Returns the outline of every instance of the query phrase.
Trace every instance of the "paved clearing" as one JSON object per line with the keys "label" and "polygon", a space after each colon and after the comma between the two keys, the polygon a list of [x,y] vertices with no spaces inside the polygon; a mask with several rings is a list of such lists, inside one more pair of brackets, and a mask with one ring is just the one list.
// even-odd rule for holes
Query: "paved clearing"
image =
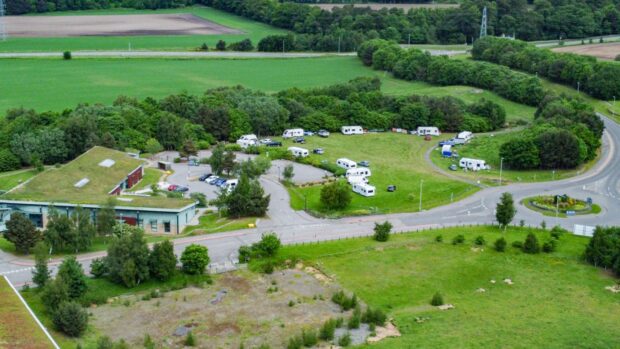
{"label": "paved clearing", "polygon": [[[326,319],[344,316],[337,305],[331,302],[330,298],[337,289],[333,283],[324,284],[311,275],[299,270],[275,271],[272,275],[261,275],[245,272],[228,273],[214,278],[214,283],[203,289],[191,288],[166,293],[164,297],[138,302],[135,296],[127,296],[111,304],[91,309],[92,314],[91,323],[98,332],[109,336],[115,340],[123,338],[133,347],[141,347],[145,334],[149,334],[159,347],[182,348],[183,336],[174,336],[174,332],[182,333],[184,328],[191,328],[199,348],[238,348],[242,342],[247,348],[254,348],[267,343],[273,348],[281,348],[291,336],[300,332],[302,328],[317,329]],[[123,305],[125,300],[131,301],[130,306]],[[288,304],[292,299],[294,306]]]}
{"label": "paved clearing", "polygon": [[226,34],[241,34],[242,32],[203,19],[191,14],[160,14],[158,15],[122,15],[84,16],[9,16],[5,18],[5,24],[9,37],[64,37],[87,36],[125,36],[148,35],[203,35]]}
{"label": "paved clearing", "polygon": [[565,52],[576,53],[576,54],[592,56],[603,59],[613,60],[616,56],[620,54],[620,42],[613,43],[601,44],[583,45],[567,46],[553,49],[553,51],[560,52]]}
{"label": "paved clearing", "polygon": [[[354,7],[360,8],[364,8],[369,7],[374,10],[379,10],[383,8],[398,8],[408,12],[409,9],[428,8],[452,8],[459,7],[459,4],[355,4]],[[345,4],[317,4],[316,6],[326,10],[331,10],[336,7],[343,7]]]}

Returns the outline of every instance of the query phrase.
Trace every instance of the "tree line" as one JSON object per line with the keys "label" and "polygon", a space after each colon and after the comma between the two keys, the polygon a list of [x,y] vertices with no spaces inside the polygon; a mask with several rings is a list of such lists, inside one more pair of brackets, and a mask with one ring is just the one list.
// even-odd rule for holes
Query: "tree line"
{"label": "tree line", "polygon": [[155,154],[163,149],[178,150],[187,155],[197,149],[204,149],[220,141],[234,141],[244,134],[254,133],[260,136],[275,135],[290,127],[301,127],[305,129],[337,131],[344,125],[360,125],[370,129],[387,129],[392,127],[414,129],[418,126],[435,125],[448,132],[468,129],[479,132],[497,129],[505,124],[505,110],[491,101],[482,101],[469,105],[453,97],[403,96],[388,96],[380,92],[380,81],[376,78],[358,78],[346,83],[306,90],[293,88],[274,94],[267,94],[237,86],[208,90],[203,95],[177,94],[160,99],[148,98],[141,100],[120,95],[111,106],[82,104],[62,112],[38,112],[22,108],[9,110],[4,118],[0,118],[0,171],[9,171],[20,167],[41,164],[58,164],[72,159],[96,145],[123,150],[130,149]]}
{"label": "tree line", "polygon": [[620,65],[610,62],[600,62],[594,57],[565,53],[555,53],[548,49],[537,47],[518,40],[507,40],[502,38],[486,37],[475,42],[472,51],[473,59],[491,62],[546,77],[555,82],[568,85],[581,90],[597,98],[609,100],[615,97],[620,97]]}
{"label": "tree line", "polygon": [[590,240],[587,246],[584,254],[586,261],[597,267],[612,270],[616,275],[620,276],[620,227],[603,227],[599,226],[595,229],[593,237]]}

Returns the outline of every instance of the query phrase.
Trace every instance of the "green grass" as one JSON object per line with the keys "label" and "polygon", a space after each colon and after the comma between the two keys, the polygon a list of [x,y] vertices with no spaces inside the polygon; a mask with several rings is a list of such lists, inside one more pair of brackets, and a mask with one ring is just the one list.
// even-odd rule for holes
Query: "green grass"
{"label": "green grass", "polygon": [[162,35],[140,36],[91,36],[47,38],[10,38],[6,41],[0,43],[0,52],[64,51],[89,50],[128,50],[130,43],[132,50],[153,50],[184,51],[193,50],[205,43],[213,49],[217,41],[221,39],[229,43],[236,42],[248,38],[256,45],[264,36],[287,33],[286,31],[241,17],[207,7],[191,7],[179,9],[145,10],[121,9],[63,12],[53,12],[44,15],[58,16],[67,15],[109,15],[190,13],[221,25],[240,30],[244,32],[243,34],[209,35]]}
{"label": "green grass", "polygon": [[[301,146],[310,150],[321,146],[325,151],[325,155],[309,155],[333,163],[339,158],[345,157],[355,161],[369,160],[372,174],[370,184],[376,186],[377,195],[369,198],[353,193],[352,203],[344,211],[328,213],[338,215],[343,214],[347,215],[375,213],[388,213],[417,211],[419,207],[420,180],[424,180],[423,189],[423,210],[449,203],[451,198],[456,201],[476,192],[478,187],[450,179],[437,174],[426,162],[423,155],[435,142],[425,142],[422,137],[391,133],[381,134],[367,134],[360,136],[346,136],[334,134],[328,138],[306,137],[307,144]],[[292,208],[299,210],[304,209],[305,199],[309,210],[327,213],[320,203],[320,194],[321,186],[303,187],[289,187]],[[397,185],[397,191],[391,193],[386,191],[387,185]],[[287,140],[283,146],[288,147],[293,143]]]}
{"label": "green grass", "polygon": [[152,168],[144,168],[144,175],[142,179],[138,184],[131,188],[131,191],[136,191],[144,189],[149,189],[152,185],[156,185],[164,174],[164,172],[160,170]]}
{"label": "green grass", "polygon": [[188,226],[183,230],[183,235],[195,235],[216,233],[237,230],[249,228],[249,224],[256,224],[256,217],[250,217],[235,219],[224,217],[220,217],[218,213],[212,212],[206,212],[205,214],[199,217],[199,225]]}
{"label": "green grass", "polygon": [[13,188],[19,184],[24,182],[37,174],[36,170],[32,169],[23,169],[25,170],[20,170],[0,173],[0,191],[7,191]]}
{"label": "green grass", "polygon": [[[282,260],[299,258],[317,266],[347,290],[354,293],[370,306],[383,309],[393,319],[403,336],[399,338],[387,339],[376,344],[363,346],[369,348],[526,348],[615,348],[620,346],[617,329],[620,298],[603,288],[617,282],[603,271],[582,262],[581,255],[588,239],[566,235],[561,237],[557,251],[551,254],[527,255],[509,246],[506,253],[500,253],[487,246],[481,251],[475,252],[470,248],[475,237],[482,234],[489,245],[502,235],[495,226],[434,230],[394,236],[386,243],[378,243],[366,238],[308,245],[283,247],[277,257]],[[445,303],[455,304],[455,310],[438,311],[428,304],[436,291],[442,292]],[[504,235],[509,243],[519,240],[523,241],[529,229],[509,228]],[[466,234],[465,245],[452,246],[450,242],[456,234]],[[536,234],[541,242],[548,240],[550,233],[536,230]],[[443,234],[444,243],[434,242],[434,236]],[[515,284],[510,286],[501,281],[505,278],[511,278]],[[426,319],[423,323],[416,323],[417,316]],[[475,292],[479,288],[486,288],[486,293]]]}
{"label": "green grass", "polygon": [[[468,144],[454,147],[460,156],[485,160],[491,167],[491,170],[479,171],[467,171],[459,170],[451,173],[470,179],[478,181],[491,185],[499,184],[500,162],[499,149],[501,145],[511,139],[522,136],[520,131],[491,134],[476,135],[472,141]],[[514,182],[536,182],[558,180],[575,176],[580,174],[586,171],[594,165],[598,158],[575,169],[569,170],[523,170],[523,171],[503,169],[502,174],[502,184],[508,184]],[[438,166],[446,170],[452,164],[458,165],[458,160],[455,159],[443,158],[439,147],[431,152],[431,160]]]}

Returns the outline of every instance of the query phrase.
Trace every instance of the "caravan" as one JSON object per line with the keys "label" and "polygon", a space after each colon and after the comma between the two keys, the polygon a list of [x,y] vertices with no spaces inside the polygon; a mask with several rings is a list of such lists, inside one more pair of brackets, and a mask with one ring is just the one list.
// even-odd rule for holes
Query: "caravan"
{"label": "caravan", "polygon": [[366,176],[352,175],[354,176],[348,176],[347,178],[347,182],[352,185],[360,183],[365,183],[367,184],[369,182]]}
{"label": "caravan", "polygon": [[341,129],[342,134],[347,135],[360,135],[364,133],[364,132],[361,126],[342,126]]}
{"label": "caravan", "polygon": [[355,183],[352,185],[352,189],[354,192],[366,197],[370,197],[375,196],[376,192],[376,188],[373,186],[365,183],[359,182],[361,183]]}
{"label": "caravan", "polygon": [[371,176],[371,172],[369,168],[360,167],[358,168],[352,168],[347,170],[345,176],[347,177],[356,176],[360,176],[367,177]]}
{"label": "caravan", "polygon": [[289,151],[296,157],[306,157],[309,155],[309,151],[306,149],[298,147],[289,147],[288,150]]}
{"label": "caravan", "polygon": [[440,134],[439,129],[436,127],[431,127],[421,126],[417,128],[417,134],[420,136],[424,136],[428,135],[435,136],[439,136]]}
{"label": "caravan", "polygon": [[453,153],[452,150],[452,146],[449,144],[445,144],[442,146],[441,153],[443,157],[451,157]]}
{"label": "caravan", "polygon": [[473,138],[473,133],[469,131],[463,131],[459,133],[458,132],[456,139],[463,140],[466,142],[467,142]]}
{"label": "caravan", "polygon": [[490,165],[489,167],[484,160],[467,158],[461,158],[459,162],[459,167],[474,171],[485,170],[486,170],[490,169]]}
{"label": "caravan", "polygon": [[253,134],[250,134],[246,135],[242,135],[236,142],[242,149],[246,149],[250,146],[256,146],[259,144],[257,136]]}
{"label": "caravan", "polygon": [[345,169],[356,168],[357,166],[356,162],[353,161],[345,158],[339,158],[341,159],[337,159],[336,164],[340,167]]}
{"label": "caravan", "polygon": [[296,128],[298,129],[287,129],[283,132],[282,137],[286,139],[289,138],[299,137],[303,137],[304,135],[304,130],[302,129]]}

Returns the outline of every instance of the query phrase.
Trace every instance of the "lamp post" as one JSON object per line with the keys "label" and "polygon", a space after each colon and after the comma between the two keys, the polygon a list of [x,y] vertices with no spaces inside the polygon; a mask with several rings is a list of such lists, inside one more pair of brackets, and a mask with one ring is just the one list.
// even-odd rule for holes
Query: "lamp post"
{"label": "lamp post", "polygon": [[503,166],[503,157],[501,157],[500,160],[500,169],[499,184],[501,187],[502,182]]}
{"label": "lamp post", "polygon": [[420,191],[419,206],[419,210],[421,213],[422,207],[422,203],[423,187],[423,179],[421,179],[420,182]]}

